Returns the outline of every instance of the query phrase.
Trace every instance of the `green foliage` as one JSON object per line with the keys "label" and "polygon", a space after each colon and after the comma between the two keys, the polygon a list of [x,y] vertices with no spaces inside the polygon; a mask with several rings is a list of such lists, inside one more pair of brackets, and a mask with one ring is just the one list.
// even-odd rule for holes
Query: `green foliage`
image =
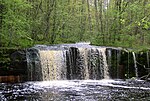
{"label": "green foliage", "polygon": [[27,41],[28,37],[28,30],[30,26],[29,21],[26,16],[26,12],[31,6],[26,2],[23,0],[3,0],[1,5],[5,6],[4,7],[3,9],[4,9],[2,13],[2,26],[1,30],[2,30],[1,36],[1,40],[2,46],[21,46],[23,45],[24,47],[24,41],[23,41],[24,39],[22,41],[23,43],[21,43],[17,40],[20,40],[23,36]]}
{"label": "green foliage", "polygon": [[150,7],[149,0],[134,0],[130,1],[122,0],[110,0],[109,4],[107,5],[103,3],[103,0],[93,0],[93,2],[89,2],[92,0],[31,0],[2,0],[1,4],[2,6],[2,12],[0,16],[2,17],[2,25],[1,29],[0,42],[1,46],[10,46],[25,47],[29,47],[35,44],[48,44],[65,43],[69,43],[83,41],[91,41],[92,44],[99,45],[118,46],[135,48],[133,47],[149,47],[150,41],[150,13],[149,11]]}

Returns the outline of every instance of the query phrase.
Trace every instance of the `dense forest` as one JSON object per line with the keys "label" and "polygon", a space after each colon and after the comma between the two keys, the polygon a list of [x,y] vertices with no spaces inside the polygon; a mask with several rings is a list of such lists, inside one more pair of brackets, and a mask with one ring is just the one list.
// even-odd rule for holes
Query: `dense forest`
{"label": "dense forest", "polygon": [[0,0],[0,47],[19,47],[23,48],[26,47],[30,47],[36,44],[50,44],[67,43],[71,43],[83,41],[89,41],[93,44],[98,45],[112,46],[133,47],[148,47],[150,44],[150,0]]}

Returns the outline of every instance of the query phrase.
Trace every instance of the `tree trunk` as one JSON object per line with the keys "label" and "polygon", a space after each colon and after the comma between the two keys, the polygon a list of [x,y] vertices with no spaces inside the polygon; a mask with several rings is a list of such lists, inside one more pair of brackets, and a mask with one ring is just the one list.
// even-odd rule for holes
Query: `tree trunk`
{"label": "tree trunk", "polygon": [[91,18],[90,9],[90,5],[89,0],[87,0],[88,13],[88,17],[89,25],[90,33],[92,36],[92,27]]}
{"label": "tree trunk", "polygon": [[47,0],[47,4],[46,9],[47,7],[46,18],[46,22],[45,20],[46,24],[46,27],[44,35],[44,38],[47,40],[49,40],[49,36],[50,24],[50,19],[51,13],[53,9],[54,3],[54,1],[50,2],[52,0]]}
{"label": "tree trunk", "polygon": [[81,11],[81,15],[80,20],[81,18],[80,25],[80,41],[84,40],[83,39],[83,36],[85,32],[85,17],[84,12],[85,12],[84,8],[85,0],[82,0],[82,6]]}
{"label": "tree trunk", "polygon": [[52,45],[55,41],[56,37],[56,16],[57,18],[56,13],[56,2],[57,4],[56,0],[54,2],[54,11],[53,20],[53,24],[51,36],[51,43]]}
{"label": "tree trunk", "polygon": [[98,5],[97,7],[98,3],[97,5],[98,1],[96,0],[94,0],[95,10],[95,14],[96,22],[96,26],[97,30],[95,30],[99,33],[100,33],[99,26],[100,28],[99,24],[98,17],[99,14],[98,13]]}
{"label": "tree trunk", "polygon": [[103,8],[102,4],[103,6],[103,1],[102,0],[98,0],[98,1],[100,7],[99,8],[99,12],[100,26],[100,32],[102,36],[102,43],[104,44],[105,43],[104,34],[104,30],[103,26],[104,28],[103,23]]}
{"label": "tree trunk", "polygon": [[[0,10],[1,8],[0,12],[1,16],[0,14],[0,48],[2,45],[2,32],[3,28],[2,30],[3,19],[3,15],[4,9],[5,9],[3,4],[0,4]],[[3,2],[3,1],[2,0],[2,2]]]}

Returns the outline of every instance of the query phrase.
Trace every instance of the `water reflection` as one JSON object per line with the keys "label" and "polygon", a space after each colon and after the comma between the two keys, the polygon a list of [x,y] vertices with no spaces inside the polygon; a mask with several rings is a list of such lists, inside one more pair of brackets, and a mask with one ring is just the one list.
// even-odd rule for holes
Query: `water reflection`
{"label": "water reflection", "polygon": [[1,101],[17,101],[15,100],[24,101],[123,101],[148,101],[150,98],[150,84],[149,82],[139,81],[132,81],[104,80],[77,80],[75,81],[51,81],[33,82],[19,83],[15,84],[11,84],[1,83],[0,86],[0,97]]}

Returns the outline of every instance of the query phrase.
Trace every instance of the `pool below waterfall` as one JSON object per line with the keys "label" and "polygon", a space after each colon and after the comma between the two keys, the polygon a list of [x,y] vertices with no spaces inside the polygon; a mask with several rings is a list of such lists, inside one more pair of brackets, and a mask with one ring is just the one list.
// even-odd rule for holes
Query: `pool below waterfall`
{"label": "pool below waterfall", "polygon": [[76,80],[48,81],[29,82],[9,84],[3,83],[0,84],[0,97],[1,101],[149,101],[150,99],[150,82],[143,81],[139,80],[125,80],[127,81],[121,80],[106,80],[102,79],[104,80]]}

